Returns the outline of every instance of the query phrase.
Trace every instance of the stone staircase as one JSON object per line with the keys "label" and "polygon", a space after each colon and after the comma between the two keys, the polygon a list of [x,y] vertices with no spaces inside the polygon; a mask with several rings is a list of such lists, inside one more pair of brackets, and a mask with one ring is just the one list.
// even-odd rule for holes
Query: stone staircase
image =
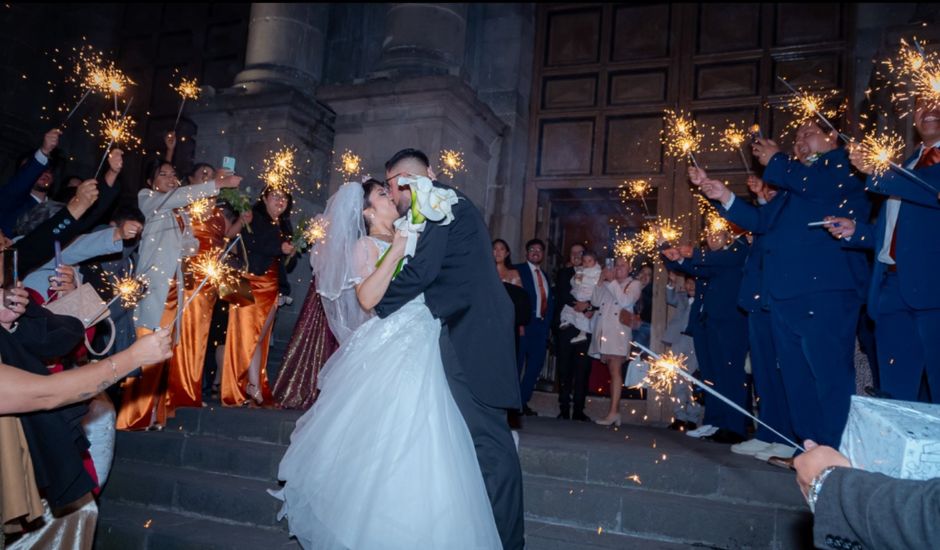
{"label": "stone staircase", "polygon": [[[808,515],[792,474],[728,452],[726,446],[691,440],[681,434],[649,426],[624,426],[618,429],[545,418],[527,418],[521,437],[521,457],[525,481],[527,547],[534,550],[632,548],[667,550],[683,548],[812,548]],[[265,493],[276,486],[277,465],[286,448],[298,412],[210,408],[180,410],[165,432],[118,433],[112,475],[102,494],[96,549],[153,550],[263,548],[300,548],[288,535],[286,523],[275,521],[280,502]]]}

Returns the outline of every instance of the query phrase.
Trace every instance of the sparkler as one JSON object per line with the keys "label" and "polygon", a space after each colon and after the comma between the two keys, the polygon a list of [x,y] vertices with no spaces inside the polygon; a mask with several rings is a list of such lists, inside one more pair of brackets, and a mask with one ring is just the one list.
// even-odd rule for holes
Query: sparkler
{"label": "sparkler", "polygon": [[361,158],[350,150],[346,150],[340,157],[340,165],[337,170],[347,178],[347,179],[360,173],[361,169]]}
{"label": "sparkler", "polygon": [[656,353],[635,341],[632,344],[653,359],[658,369],[665,369],[670,368],[675,375],[701,388],[710,394],[719,399],[737,411],[765,427],[791,445],[805,452],[803,446],[799,445],[788,438],[711,387],[703,382],[697,379],[691,374],[677,365],[668,361],[661,361],[665,355],[661,355]]}
{"label": "sparkler", "polygon": [[325,240],[329,224],[329,222],[322,214],[303,221],[295,227],[292,239],[292,244],[295,250],[285,260],[285,264],[296,254],[305,250]]}
{"label": "sparkler", "polygon": [[892,101],[920,98],[934,105],[940,102],[940,57],[934,52],[927,54],[918,39],[914,38],[911,44],[902,39],[897,62],[890,59],[884,62],[890,72],[894,77],[896,85],[901,90],[892,96]]}
{"label": "sparkler", "polygon": [[240,233],[231,240],[226,248],[216,257],[214,253],[216,249],[202,254],[193,262],[192,266],[195,272],[203,275],[203,278],[192,294],[177,311],[174,321],[163,330],[172,330],[182,317],[183,313],[207,283],[212,282],[216,287],[234,275],[234,269],[222,262],[232,249],[241,239]]}
{"label": "sparkler", "polygon": [[111,147],[116,143],[132,143],[136,139],[130,133],[131,128],[135,125],[134,121],[128,117],[128,112],[130,107],[133,102],[133,96],[127,103],[124,111],[120,119],[108,119],[106,118],[102,120],[102,132],[105,137],[109,139],[103,156],[93,178],[97,178],[100,171],[111,150]]}
{"label": "sparkler", "polygon": [[705,229],[706,235],[713,236],[721,233],[730,231],[730,226],[727,220],[716,212],[709,212],[706,216],[706,227]]}
{"label": "sparkler", "polygon": [[688,114],[681,110],[675,110],[665,109],[664,114],[664,122],[665,128],[661,140],[666,149],[666,153],[674,157],[688,157],[696,168],[700,168],[694,154],[700,150],[703,137],[697,130],[695,122]]}
{"label": "sparkler", "polygon": [[188,99],[195,100],[199,97],[201,90],[197,83],[196,79],[189,79],[183,78],[177,86],[171,86],[181,97],[181,103],[174,123],[173,130],[175,131],[177,127],[186,102]]}
{"label": "sparkler", "polygon": [[647,215],[650,215],[650,213],[645,197],[652,189],[652,185],[650,181],[645,179],[634,179],[625,181],[626,188],[621,193],[621,199],[624,200],[630,198],[641,200]]}
{"label": "sparkler", "polygon": [[666,241],[671,242],[676,242],[680,240],[682,235],[682,231],[680,227],[669,218],[659,220],[657,224],[660,236]]}
{"label": "sparkler", "polygon": [[131,309],[135,308],[141,299],[148,293],[149,283],[145,275],[136,276],[114,277],[111,282],[111,287],[115,295],[105,304],[90,318],[83,320],[86,327],[90,326],[96,323],[103,314],[107,312],[111,305],[120,300],[124,309]]}
{"label": "sparkler", "polygon": [[265,171],[262,178],[267,187],[271,188],[276,191],[288,194],[295,185],[296,168],[295,157],[296,151],[290,147],[284,147],[281,149],[271,153],[271,155],[263,160]]}
{"label": "sparkler", "polygon": [[209,198],[203,198],[193,202],[189,205],[188,212],[192,221],[195,223],[201,223],[207,220],[214,206],[214,201]]}
{"label": "sparkler", "polygon": [[798,90],[783,78],[778,76],[779,80],[794,94],[788,98],[783,107],[794,115],[794,120],[786,126],[785,131],[796,128],[809,120],[818,119],[847,143],[851,142],[851,138],[836,129],[829,119],[839,115],[839,108],[825,108],[826,103],[838,95],[837,91],[833,90],[814,94],[810,92]]}
{"label": "sparkler", "polygon": [[896,163],[893,159],[897,158],[903,153],[904,143],[901,137],[891,131],[880,135],[873,133],[866,135],[859,145],[864,154],[865,163],[872,167],[872,175],[876,178],[882,175],[890,169],[896,170],[935,194],[940,195],[940,191],[908,169]]}
{"label": "sparkler", "polygon": [[742,147],[748,136],[743,129],[738,128],[733,121],[721,134],[720,142],[731,150],[736,150],[739,152],[742,162],[747,174],[751,175],[751,170],[744,153]]}
{"label": "sparkler", "polygon": [[87,45],[76,51],[76,59],[73,69],[73,76],[69,80],[80,85],[85,90],[77,103],[69,112],[62,124],[64,125],[74,114],[78,108],[94,90],[105,95],[110,94],[114,95],[115,106],[114,110],[116,115],[118,110],[117,105],[117,95],[122,92],[130,85],[136,84],[116,67],[113,62],[105,62],[103,54]]}
{"label": "sparkler", "polygon": [[644,386],[662,394],[671,394],[674,387],[680,378],[676,371],[680,370],[687,371],[688,369],[686,365],[687,357],[682,354],[675,354],[670,350],[657,357],[653,362],[647,362],[649,367],[646,375],[637,387]]}
{"label": "sparkler", "polygon": [[636,247],[630,238],[622,237],[615,242],[613,250],[616,257],[619,258],[632,258],[636,253]]}
{"label": "sparkler", "polygon": [[450,178],[453,179],[456,173],[463,172],[465,168],[462,152],[455,150],[446,149],[441,151],[440,158],[441,172]]}

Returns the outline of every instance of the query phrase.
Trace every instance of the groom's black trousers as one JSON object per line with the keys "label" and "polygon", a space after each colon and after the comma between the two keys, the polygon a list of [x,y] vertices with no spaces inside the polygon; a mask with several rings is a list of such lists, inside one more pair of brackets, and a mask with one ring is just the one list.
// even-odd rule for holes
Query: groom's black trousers
{"label": "groom's black trousers", "polygon": [[[513,439],[510,432],[505,409],[490,406],[477,399],[471,391],[464,372],[451,343],[446,325],[443,325],[440,339],[442,360],[450,389],[470,431],[493,510],[495,520],[504,549],[515,550],[524,548],[524,519],[522,477],[520,464]],[[509,364],[506,368],[515,368],[515,364]]]}

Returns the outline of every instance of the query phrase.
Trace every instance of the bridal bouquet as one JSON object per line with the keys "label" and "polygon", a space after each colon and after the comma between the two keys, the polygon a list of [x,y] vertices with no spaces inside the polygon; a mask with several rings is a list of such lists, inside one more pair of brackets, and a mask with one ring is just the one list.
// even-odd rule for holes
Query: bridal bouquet
{"label": "bridal bouquet", "polygon": [[[447,225],[453,221],[454,217],[452,208],[459,200],[455,191],[439,187],[435,187],[430,179],[424,176],[406,177],[399,177],[399,186],[409,188],[411,195],[411,206],[408,214],[395,222],[396,229],[408,232],[408,241],[406,245],[405,257],[400,260],[393,275],[397,276],[403,268],[406,258],[414,255],[416,248],[418,235],[423,231],[428,221]],[[376,263],[376,267],[380,266],[388,253],[387,249]]]}

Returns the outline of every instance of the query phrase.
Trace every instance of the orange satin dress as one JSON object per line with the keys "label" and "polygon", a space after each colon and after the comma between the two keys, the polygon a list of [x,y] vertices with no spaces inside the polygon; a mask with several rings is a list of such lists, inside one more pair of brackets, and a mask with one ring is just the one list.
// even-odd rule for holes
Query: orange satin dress
{"label": "orange satin dress", "polygon": [[[142,367],[140,376],[126,379],[122,385],[123,393],[121,406],[116,419],[116,430],[141,430],[149,428],[152,423],[165,424],[166,418],[166,411],[164,395],[166,368],[167,362]],[[166,306],[161,318],[160,327],[169,327],[176,318],[177,300],[176,280],[171,283],[167,298]],[[138,338],[154,332],[144,327],[137,327],[136,332]],[[156,418],[152,417],[156,406]]]}
{"label": "orange satin dress", "polygon": [[276,306],[279,287],[278,281],[280,256],[272,262],[265,274],[259,276],[246,272],[245,277],[249,280],[255,303],[245,306],[230,306],[221,387],[221,401],[223,406],[240,406],[248,399],[247,386],[249,382],[248,373],[252,357],[259,346],[261,351],[260,386],[264,405],[273,404],[273,398],[269,387],[266,367],[273,324],[265,334],[261,334],[268,316]]}
{"label": "orange satin dress", "polygon": [[[218,296],[217,289],[208,283],[192,300],[183,313],[179,326],[179,344],[169,362],[165,401],[167,415],[172,417],[176,408],[183,407],[202,407],[202,384],[205,356],[214,306]],[[192,228],[193,234],[199,242],[199,254],[223,247],[225,243],[225,220],[220,209],[214,208],[206,220],[192,220]],[[187,276],[184,299],[189,300],[198,284],[195,277]],[[189,264],[193,258],[187,258],[184,262],[184,273],[192,272]]]}

